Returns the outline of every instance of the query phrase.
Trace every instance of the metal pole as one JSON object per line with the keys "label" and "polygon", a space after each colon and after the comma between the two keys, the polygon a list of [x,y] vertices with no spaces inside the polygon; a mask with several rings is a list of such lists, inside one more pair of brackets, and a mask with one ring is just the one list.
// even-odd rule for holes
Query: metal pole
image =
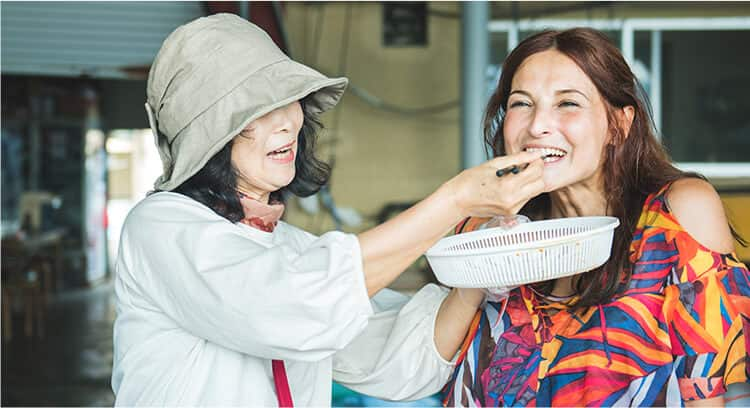
{"label": "metal pole", "polygon": [[621,47],[623,55],[627,63],[632,67],[634,60],[634,30],[630,23],[626,20],[622,25],[621,34]]}
{"label": "metal pole", "polygon": [[508,54],[518,45],[519,41],[519,27],[517,22],[513,22],[508,32],[508,45],[507,50]]}
{"label": "metal pole", "polygon": [[662,86],[662,76],[661,78],[662,66],[661,56],[662,54],[662,38],[660,30],[653,30],[651,34],[651,65],[650,98],[652,106],[653,119],[657,137],[661,139],[662,133],[662,98],[661,94]]}
{"label": "metal pole", "polygon": [[287,29],[285,24],[284,19],[283,11],[279,2],[280,1],[272,1],[271,4],[273,9],[275,20],[277,24],[281,38],[282,44],[286,49],[284,50],[288,56],[293,57],[294,55],[292,51]]}
{"label": "metal pole", "polygon": [[239,16],[246,20],[251,21],[250,18],[251,18],[250,13],[250,5],[248,1],[240,1],[239,4]]}
{"label": "metal pole", "polygon": [[31,80],[29,84],[30,91],[28,95],[31,114],[29,123],[30,143],[29,166],[29,190],[34,191],[40,189],[41,170],[41,148],[42,138],[41,120],[43,99],[39,90],[41,86],[37,80]]}
{"label": "metal pole", "polygon": [[462,63],[461,78],[462,96],[461,101],[462,151],[461,164],[463,168],[475,166],[485,161],[487,157],[484,144],[482,120],[486,101],[486,74],[489,58],[488,4],[483,1],[469,1],[462,4]]}

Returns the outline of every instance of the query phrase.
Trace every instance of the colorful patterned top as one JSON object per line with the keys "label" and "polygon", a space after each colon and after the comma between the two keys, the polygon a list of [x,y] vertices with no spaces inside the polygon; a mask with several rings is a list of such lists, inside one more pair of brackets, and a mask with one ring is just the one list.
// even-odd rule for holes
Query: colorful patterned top
{"label": "colorful patterned top", "polygon": [[[750,275],[746,266],[738,261],[734,254],[721,254],[704,247],[688,234],[670,213],[665,200],[667,186],[647,198],[630,247],[630,259],[635,267],[628,288],[609,303],[573,313],[562,304],[548,304],[528,286],[514,289],[507,298],[497,303],[488,303],[475,319],[452,378],[445,390],[445,406],[578,406],[618,405],[641,406],[681,406],[682,401],[714,397],[724,394],[727,384],[748,382],[750,377]],[[481,220],[470,220],[460,227],[465,232],[477,228]],[[559,313],[547,313],[552,308],[559,309]]]}

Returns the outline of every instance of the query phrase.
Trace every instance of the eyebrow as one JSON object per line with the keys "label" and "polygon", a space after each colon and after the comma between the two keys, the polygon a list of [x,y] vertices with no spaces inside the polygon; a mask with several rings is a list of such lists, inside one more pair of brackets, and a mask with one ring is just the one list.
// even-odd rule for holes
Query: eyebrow
{"label": "eyebrow", "polygon": [[590,99],[582,92],[576,89],[563,89],[555,92],[557,94],[575,93],[579,94],[588,100]]}
{"label": "eyebrow", "polygon": [[531,95],[527,92],[523,90],[512,90],[509,94],[509,96],[516,94],[520,94],[524,95],[528,97],[531,97]]}
{"label": "eyebrow", "polygon": [[[555,94],[561,95],[559,94],[575,93],[579,94],[585,98],[586,100],[590,99],[582,92],[576,89],[563,89],[555,92]],[[509,97],[510,96],[514,94],[521,94],[531,98],[531,94],[523,90],[514,90],[509,93]]]}

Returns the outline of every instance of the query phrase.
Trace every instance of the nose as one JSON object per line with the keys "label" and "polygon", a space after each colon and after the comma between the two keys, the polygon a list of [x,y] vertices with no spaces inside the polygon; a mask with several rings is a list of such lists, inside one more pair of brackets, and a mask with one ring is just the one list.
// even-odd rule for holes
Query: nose
{"label": "nose", "polygon": [[534,110],[532,119],[528,129],[532,137],[544,137],[552,133],[553,125],[554,121],[552,112],[543,107],[537,106]]}
{"label": "nose", "polygon": [[291,131],[292,125],[292,116],[284,111],[287,111],[283,108],[278,115],[275,115],[273,126],[274,133],[278,133],[287,132]]}
{"label": "nose", "polygon": [[274,111],[273,126],[274,132],[278,133],[285,132],[292,132],[297,121],[297,111],[301,110],[293,103]]}

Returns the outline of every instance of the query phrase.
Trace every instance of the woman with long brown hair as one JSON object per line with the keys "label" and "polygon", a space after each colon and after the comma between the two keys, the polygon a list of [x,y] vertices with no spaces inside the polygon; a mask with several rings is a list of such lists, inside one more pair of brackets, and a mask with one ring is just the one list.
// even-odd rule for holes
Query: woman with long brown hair
{"label": "woman with long brown hair", "polygon": [[[750,344],[750,273],[734,254],[735,234],[727,221],[720,198],[711,185],[698,175],[683,172],[673,166],[655,134],[646,101],[634,76],[618,49],[601,32],[581,28],[563,31],[545,31],[523,40],[504,62],[499,83],[488,104],[484,122],[486,140],[496,157],[528,150],[544,154],[544,193],[528,201],[519,212],[535,220],[580,216],[610,215],[622,222],[615,232],[611,258],[602,267],[573,277],[523,286],[511,290],[507,297],[481,305],[483,292],[466,290],[451,298],[465,303],[463,312],[454,307],[437,318],[464,319],[463,327],[470,327],[454,376],[446,388],[446,404],[491,406],[690,405],[701,401],[721,406],[727,386],[748,383],[748,352]],[[487,219],[469,218],[456,229],[462,233],[481,227]]]}

